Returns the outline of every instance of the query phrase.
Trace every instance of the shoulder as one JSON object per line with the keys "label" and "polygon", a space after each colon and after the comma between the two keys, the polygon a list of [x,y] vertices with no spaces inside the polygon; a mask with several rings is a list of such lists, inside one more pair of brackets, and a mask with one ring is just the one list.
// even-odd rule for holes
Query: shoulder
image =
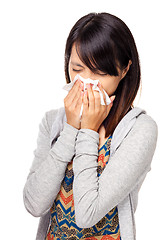
{"label": "shoulder", "polygon": [[113,134],[111,144],[111,153],[114,153],[120,146],[125,145],[125,147],[129,148],[135,148],[136,146],[140,149],[143,148],[150,146],[153,148],[155,148],[157,140],[158,132],[158,128],[156,123],[154,119],[147,114],[144,110],[135,107],[126,114],[116,128]]}
{"label": "shoulder", "polygon": [[[152,158],[155,151],[156,147],[158,132],[158,128],[156,123],[155,120],[144,111],[141,112],[137,114],[139,115],[135,115],[133,119],[135,119],[132,126],[129,130],[125,138],[124,137],[121,143],[121,147],[118,149],[123,153],[127,154],[129,158],[130,155],[133,156],[135,163],[136,161],[138,165],[146,166],[151,163]],[[131,121],[128,121],[128,124],[126,123],[124,127],[124,132],[126,127],[127,129],[128,127],[127,125],[130,125]]]}
{"label": "shoulder", "polygon": [[145,113],[141,114],[136,118],[136,121],[133,127],[134,130],[138,132],[139,132],[145,136],[147,135],[153,137],[157,138],[158,132],[158,127],[156,122],[152,117]]}
{"label": "shoulder", "polygon": [[133,147],[138,148],[138,152],[140,151],[145,153],[145,156],[147,153],[150,157],[154,152],[156,147],[158,135],[158,129],[157,124],[153,118],[145,113],[144,113],[142,114],[141,114],[137,117],[132,129],[129,135],[130,142]]}

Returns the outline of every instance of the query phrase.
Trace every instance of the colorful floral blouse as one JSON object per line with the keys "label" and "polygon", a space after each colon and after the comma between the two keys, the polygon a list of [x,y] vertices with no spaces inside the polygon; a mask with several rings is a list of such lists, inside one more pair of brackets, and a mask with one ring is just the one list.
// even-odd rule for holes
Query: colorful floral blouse
{"label": "colorful floral blouse", "polygon": [[[75,216],[74,204],[73,193],[73,184],[74,176],[72,167],[73,163],[73,159],[68,165],[66,169],[65,176],[62,182],[60,190],[55,200],[51,209],[51,223],[46,240],[75,240],[79,239],[90,240],[121,240],[120,233],[118,214],[117,206],[109,212],[95,225],[89,228],[80,228],[76,225]],[[101,174],[108,162],[110,154],[110,150],[111,136],[110,136],[102,147],[98,151],[99,154],[98,159],[98,170],[97,168],[98,178]]]}

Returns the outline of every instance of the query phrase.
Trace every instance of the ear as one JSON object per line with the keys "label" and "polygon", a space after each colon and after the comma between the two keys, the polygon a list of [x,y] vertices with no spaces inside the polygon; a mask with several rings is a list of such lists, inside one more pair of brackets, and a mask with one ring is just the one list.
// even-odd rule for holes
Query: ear
{"label": "ear", "polygon": [[123,68],[121,80],[125,77],[127,73],[130,68],[130,66],[132,63],[132,61],[130,59],[128,65],[124,70]]}

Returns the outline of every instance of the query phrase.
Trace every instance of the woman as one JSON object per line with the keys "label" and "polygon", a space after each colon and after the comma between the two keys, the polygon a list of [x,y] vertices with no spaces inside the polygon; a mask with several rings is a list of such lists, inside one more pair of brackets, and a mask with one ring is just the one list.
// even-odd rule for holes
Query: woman
{"label": "woman", "polygon": [[[108,13],[92,13],[83,17],[74,25],[67,39],[65,55],[65,68],[66,82],[71,83],[79,72],[80,77],[100,80],[98,86],[103,96],[106,105],[101,105],[99,92],[93,90],[91,85],[87,86],[87,90],[83,91],[83,84],[78,78],[64,100],[64,107],[46,112],[40,125],[37,146],[33,163],[24,188],[24,201],[26,209],[33,215],[41,218],[36,239],[118,239],[127,240],[135,239],[135,230],[134,213],[136,209],[138,192],[150,168],[157,141],[157,126],[154,120],[141,109],[132,106],[140,85],[140,68],[138,55],[135,43],[132,35],[125,23],[118,18]],[[106,104],[104,89],[111,101],[110,105]],[[80,111],[83,103],[83,112],[80,120]]]}

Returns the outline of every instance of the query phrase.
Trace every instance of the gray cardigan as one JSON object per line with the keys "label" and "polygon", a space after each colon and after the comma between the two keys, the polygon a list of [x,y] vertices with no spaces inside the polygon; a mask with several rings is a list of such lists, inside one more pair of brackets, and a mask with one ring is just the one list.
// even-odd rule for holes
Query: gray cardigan
{"label": "gray cardigan", "polygon": [[43,118],[39,126],[39,132],[37,142],[37,147],[34,153],[34,159],[23,191],[24,203],[27,210],[35,217],[40,217],[40,221],[36,238],[36,240],[44,240],[46,236],[50,223],[50,209],[61,187],[61,183],[64,177],[67,165],[73,157],[73,169],[74,175],[73,190],[76,224],[81,228],[87,228],[91,227],[101,220],[110,210],[116,206],[118,207],[118,211],[120,230],[122,240],[136,240],[136,233],[134,215],[137,206],[138,192],[148,172],[151,168],[151,162],[155,150],[157,139],[157,126],[155,122],[146,112],[139,108],[134,108],[125,115],[116,128],[113,134],[111,144],[109,161],[99,178],[96,173],[98,164],[97,161],[98,156],[99,134],[91,129],[77,129],[73,127],[66,122],[66,116],[64,106],[59,109],[48,111]]}

